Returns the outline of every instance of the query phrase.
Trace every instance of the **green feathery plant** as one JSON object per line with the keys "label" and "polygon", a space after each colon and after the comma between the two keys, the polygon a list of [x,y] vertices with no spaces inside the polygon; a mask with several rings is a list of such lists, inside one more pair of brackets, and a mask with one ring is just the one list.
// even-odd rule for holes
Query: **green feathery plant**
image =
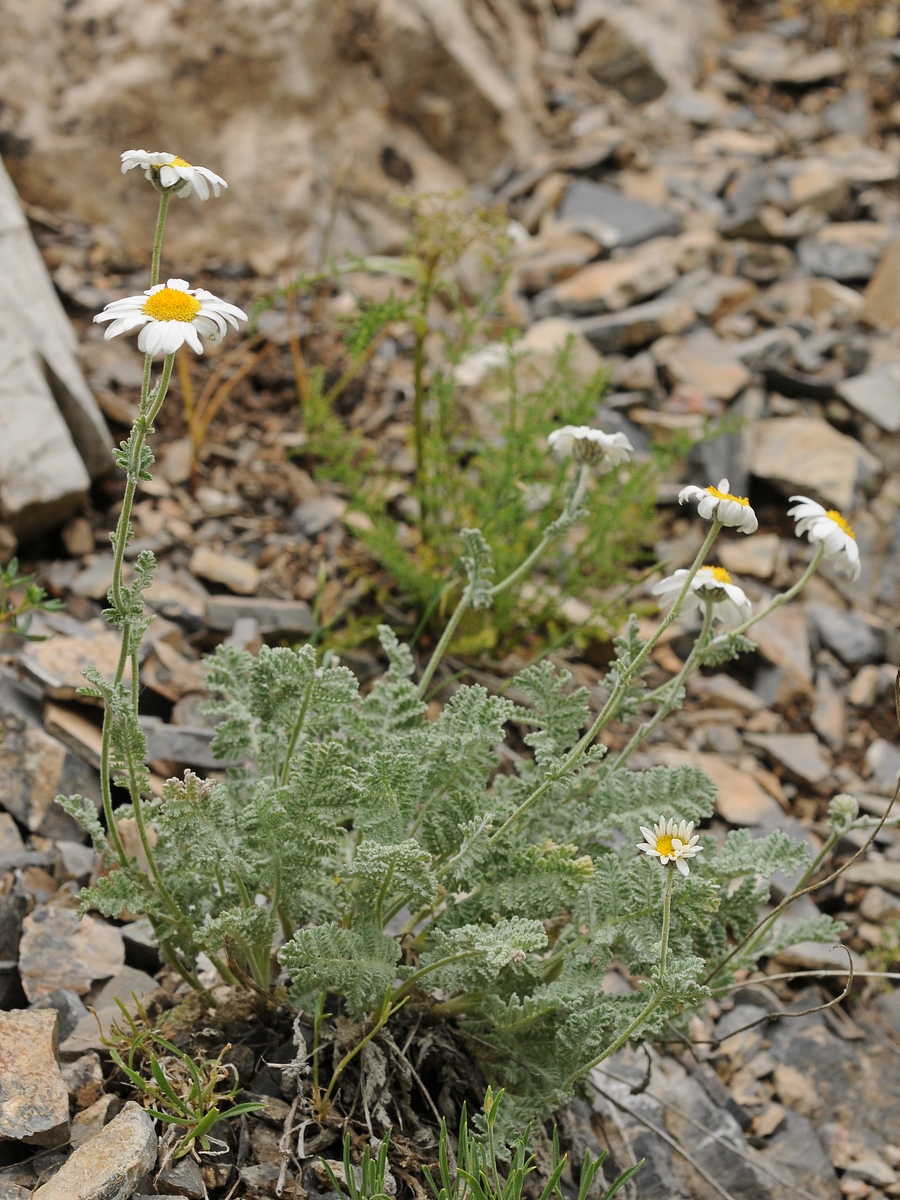
{"label": "green feathery plant", "polygon": [[[631,449],[621,436],[568,426],[551,435],[554,449],[572,460],[559,513],[517,565],[502,571],[480,529],[463,529],[460,596],[428,663],[418,673],[411,651],[385,626],[379,632],[388,668],[363,696],[351,671],[310,645],[249,652],[224,644],[209,659],[210,714],[218,718],[212,749],[222,761],[240,762],[221,783],[186,772],[151,799],[137,714],[137,665],[153,556],[140,554],[130,587],[121,580],[134,491],[153,463],[147,442],[172,370],[172,329],[216,311],[207,295],[169,284],[174,295],[136,305],[150,346],[167,352],[159,384],[151,388],[152,359],[148,353],[139,419],[117,458],[126,474],[125,504],[113,538],[115,571],[107,618],[122,632],[122,652],[113,681],[91,671],[92,693],[105,701],[102,772],[105,829],[80,797],[60,801],[85,821],[110,872],[82,894],[82,911],[147,914],[165,959],[198,991],[197,960],[205,952],[225,984],[245,988],[262,1006],[286,1003],[313,1016],[312,1104],[321,1119],[340,1093],[345,1069],[404,1009],[454,1023],[479,1049],[484,1076],[508,1088],[507,1131],[562,1104],[591,1070],[631,1040],[656,1037],[673,1022],[682,1028],[702,998],[731,988],[736,974],[797,940],[834,941],[843,928],[825,915],[793,925],[779,919],[790,899],[815,887],[810,881],[841,833],[866,825],[849,802],[834,803],[831,839],[812,863],[805,848],[780,831],[757,839],[740,829],[720,839],[692,830],[712,815],[716,788],[695,766],[633,770],[628,759],[659,718],[680,704],[686,676],[703,663],[724,662],[753,647],[745,635],[754,623],[795,594],[824,558],[852,575],[859,555],[844,518],[804,498],[792,514],[816,550],[800,582],[754,615],[744,593],[706,559],[724,527],[752,534],[757,521],[746,499],[719,488],[685,488],[681,500],[695,499],[710,529],[692,565],[656,586],[667,612],[647,638],[630,617],[594,706],[588,691],[546,661],[530,665],[513,680],[512,699],[460,685],[432,720],[425,699],[460,621],[486,611],[524,579],[544,555],[577,535],[596,476],[613,477]],[[645,679],[652,652],[675,618],[692,607],[702,610],[701,633],[684,669],[670,684],[650,692]],[[348,1051],[328,1076],[321,1054],[326,1013],[341,1017]],[[630,721],[647,714],[623,752],[611,761],[600,739],[612,721]],[[776,871],[801,883],[771,915],[758,919]],[[120,816],[135,817],[147,868],[127,853],[116,823]],[[624,991],[603,986],[613,966],[631,986]],[[113,810],[112,782],[125,788],[130,802]],[[515,748],[501,760],[497,747],[509,737]]]}
{"label": "green feathery plant", "polygon": [[[396,278],[399,292],[380,302],[366,302],[348,325],[344,341],[347,366],[326,391],[324,367],[304,368],[297,336],[292,347],[305,443],[294,452],[316,476],[335,479],[347,492],[351,509],[368,517],[367,528],[354,531],[386,573],[387,591],[415,609],[420,628],[437,626],[456,596],[461,527],[478,527],[489,544],[500,575],[509,574],[540,543],[548,513],[557,512],[566,487],[565,475],[544,449],[546,436],[561,424],[591,422],[609,381],[604,367],[585,380],[575,369],[573,338],[546,361],[517,346],[511,331],[491,343],[496,361],[479,387],[476,409],[493,433],[479,429],[459,379],[469,357],[503,326],[500,299],[507,278],[507,219],[501,211],[470,204],[462,194],[399,197],[409,210],[411,233],[405,254],[395,257],[375,256],[323,272],[303,274],[292,287],[272,294],[259,307],[283,301],[291,308],[297,289],[314,294],[334,285],[346,270],[365,270]],[[551,562],[553,586],[505,593],[476,621],[464,621],[454,636],[453,650],[468,653],[517,644],[524,630],[547,639],[570,632],[558,612],[561,595],[589,601],[594,624],[605,623],[598,596],[644,553],[655,515],[655,481],[666,465],[688,449],[689,441],[654,446],[649,461],[631,466],[627,478],[600,478],[584,499],[587,517],[578,543],[556,547]],[[412,483],[334,411],[339,397],[362,374],[388,335],[412,340],[412,445],[415,467]],[[473,298],[455,280],[462,256],[481,265],[485,290]],[[360,636],[360,622],[325,639],[337,648]],[[409,493],[402,523],[392,505],[398,489]],[[371,622],[362,625],[363,636],[374,634]]]}

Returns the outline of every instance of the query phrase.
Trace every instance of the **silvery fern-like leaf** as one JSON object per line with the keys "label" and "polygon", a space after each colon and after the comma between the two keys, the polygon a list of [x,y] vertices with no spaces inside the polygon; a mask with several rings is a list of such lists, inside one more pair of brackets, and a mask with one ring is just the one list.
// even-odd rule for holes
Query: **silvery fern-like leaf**
{"label": "silvery fern-like leaf", "polygon": [[386,896],[401,895],[410,906],[420,907],[432,902],[437,897],[438,883],[432,865],[432,856],[412,838],[393,845],[366,840],[358,846],[349,873],[350,877],[360,881],[362,902],[370,905],[381,892]]}
{"label": "silvery fern-like leaf", "polygon": [[420,958],[419,968],[435,967],[429,974],[430,987],[437,985],[449,991],[470,990],[488,986],[506,966],[522,964],[529,953],[543,948],[547,943],[547,934],[542,922],[521,917],[501,919],[493,925],[466,925],[448,932],[438,929],[433,930],[430,947]]}
{"label": "silvery fern-like leaf", "polygon": [[472,609],[491,608],[493,601],[491,590],[495,569],[493,563],[493,552],[480,530],[468,528],[462,530],[460,535],[463,545],[461,561],[468,577],[468,590]]}
{"label": "silvery fern-like leaf", "polygon": [[352,931],[330,922],[313,928],[299,930],[281,950],[279,958],[293,979],[292,995],[301,1006],[319,991],[333,991],[345,995],[351,1015],[359,1020],[378,1004],[394,981],[400,949],[396,940],[365,924]]}

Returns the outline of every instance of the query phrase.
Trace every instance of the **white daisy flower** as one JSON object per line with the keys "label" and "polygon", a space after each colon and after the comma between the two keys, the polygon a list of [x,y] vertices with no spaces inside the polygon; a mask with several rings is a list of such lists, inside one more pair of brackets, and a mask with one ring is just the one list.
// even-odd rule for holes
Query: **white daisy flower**
{"label": "white daisy flower", "polygon": [[833,561],[837,573],[854,580],[860,577],[861,567],[859,550],[853,530],[839,511],[832,509],[828,510],[808,497],[797,495],[790,497],[791,502],[798,502],[795,507],[788,510],[788,514],[797,522],[795,532],[797,536],[807,535],[811,543],[822,546],[826,558]]}
{"label": "white daisy flower", "polygon": [[210,187],[217,198],[221,189],[228,186],[224,179],[207,168],[190,164],[181,157],[165,152],[147,152],[143,150],[131,150],[121,153],[123,174],[136,167],[142,168],[147,179],[162,190],[170,190],[186,198],[194,188],[202,201],[209,197]]}
{"label": "white daisy flower", "polygon": [[[689,613],[705,603],[712,602],[714,618],[721,620],[726,626],[736,627],[752,615],[752,604],[742,589],[732,582],[729,572],[721,566],[701,566],[691,581],[690,589],[686,595],[682,607],[682,613]],[[679,569],[655,585],[651,592],[659,598],[660,607],[664,609],[670,608],[683,588],[685,580],[689,573],[688,569]]]}
{"label": "white daisy flower", "polygon": [[573,457],[576,462],[588,464],[599,474],[605,474],[631,459],[634,449],[626,435],[620,432],[609,434],[591,427],[567,425],[550,433],[548,441],[549,448],[560,458]]}
{"label": "white daisy flower", "polygon": [[753,533],[758,527],[758,519],[747,498],[734,495],[729,492],[729,482],[727,478],[722,478],[717,487],[701,488],[695,485],[689,485],[681,490],[678,497],[680,505],[689,499],[698,499],[698,514],[705,519],[717,519],[723,525],[736,528],[740,532],[746,534]]}
{"label": "white daisy flower", "polygon": [[657,857],[663,866],[672,861],[683,876],[690,875],[687,860],[702,852],[703,847],[699,846],[699,835],[692,835],[694,826],[692,822],[683,821],[677,823],[660,815],[659,822],[652,830],[645,827],[639,827],[646,841],[637,845],[638,849],[651,856]]}
{"label": "white daisy flower", "polygon": [[199,354],[203,353],[201,334],[215,344],[227,333],[227,322],[237,329],[239,319],[246,321],[248,316],[239,308],[218,298],[204,289],[191,289],[186,280],[170,278],[165,285],[158,284],[137,296],[126,297],[107,304],[102,312],[94,317],[95,322],[111,322],[103,335],[107,339],[142,326],[138,339],[138,347],[143,353],[171,355],[186,343]]}

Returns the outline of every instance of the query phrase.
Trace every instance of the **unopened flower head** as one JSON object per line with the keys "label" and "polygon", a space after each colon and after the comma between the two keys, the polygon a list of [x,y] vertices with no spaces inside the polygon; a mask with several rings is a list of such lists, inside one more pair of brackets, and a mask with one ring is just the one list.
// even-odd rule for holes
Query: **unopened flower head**
{"label": "unopened flower head", "polygon": [[[705,603],[711,603],[714,618],[731,627],[739,625],[752,615],[752,604],[742,589],[732,582],[729,572],[721,566],[702,566],[698,570],[691,583],[682,605],[681,613],[690,613]],[[655,585],[652,590],[659,599],[660,608],[667,609],[672,606],[680,593],[689,573],[687,569],[679,569]]]}
{"label": "unopened flower head", "polygon": [[210,196],[210,186],[214,195],[218,197],[220,190],[228,186],[224,179],[207,168],[193,165],[180,157],[166,152],[147,152],[143,150],[130,150],[121,154],[123,174],[136,167],[143,168],[146,178],[160,191],[171,191],[184,198],[194,190],[202,201]]}
{"label": "unopened flower head", "polygon": [[837,573],[851,579],[857,579],[861,571],[860,555],[854,532],[840,512],[834,509],[827,510],[820,504],[805,496],[796,495],[789,498],[797,504],[787,512],[796,522],[796,536],[807,535],[811,543],[823,546],[825,558],[831,561]]}
{"label": "unopened flower head", "polygon": [[859,804],[855,797],[849,794],[843,793],[833,797],[828,806],[829,823],[836,832],[846,832],[859,815]]}
{"label": "unopened flower head", "polygon": [[703,488],[691,484],[679,491],[678,502],[682,504],[689,499],[698,499],[698,515],[709,520],[716,519],[723,525],[735,528],[741,533],[748,534],[755,532],[758,527],[758,519],[747,498],[730,494],[728,478],[722,478],[716,487],[710,486]]}
{"label": "unopened flower head", "polygon": [[588,465],[598,474],[606,474],[618,466],[631,460],[634,449],[626,435],[620,432],[611,434],[586,426],[567,425],[550,433],[547,444],[559,458],[572,457],[576,462]]}
{"label": "unopened flower head", "polygon": [[204,289],[191,289],[186,280],[171,278],[164,284],[159,284],[145,291],[142,295],[126,297],[109,303],[101,313],[94,317],[95,322],[111,322],[103,335],[108,339],[139,327],[138,347],[143,353],[173,355],[185,342],[199,354],[203,353],[200,334],[215,344],[224,337],[229,323],[237,330],[239,320],[247,320],[247,315],[239,308],[218,298]]}
{"label": "unopened flower head", "polygon": [[662,866],[672,862],[683,876],[689,876],[689,869],[687,860],[702,852],[703,847],[699,845],[699,835],[693,835],[694,822],[682,821],[678,823],[661,815],[655,828],[640,827],[645,840],[636,847],[650,856],[658,858]]}

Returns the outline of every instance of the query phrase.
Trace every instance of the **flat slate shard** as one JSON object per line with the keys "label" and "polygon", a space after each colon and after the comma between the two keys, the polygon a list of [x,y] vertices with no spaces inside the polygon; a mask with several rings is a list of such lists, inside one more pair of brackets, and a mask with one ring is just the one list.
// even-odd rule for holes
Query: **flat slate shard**
{"label": "flat slate shard", "polygon": [[614,188],[584,179],[576,179],[568,188],[559,211],[559,217],[580,231],[594,238],[608,250],[620,246],[632,246],[656,237],[677,234],[680,229],[679,219],[673,212],[647,202],[631,198]]}

